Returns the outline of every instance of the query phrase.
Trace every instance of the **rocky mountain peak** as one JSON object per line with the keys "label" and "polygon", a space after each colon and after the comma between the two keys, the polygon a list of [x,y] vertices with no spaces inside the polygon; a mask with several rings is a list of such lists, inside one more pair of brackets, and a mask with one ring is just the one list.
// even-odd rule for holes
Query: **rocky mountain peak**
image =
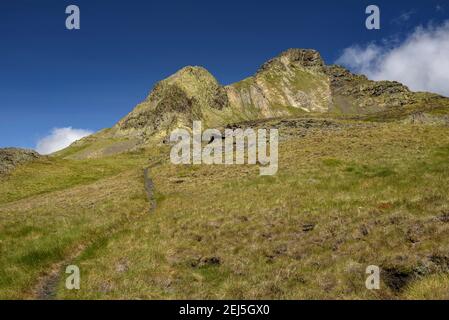
{"label": "rocky mountain peak", "polygon": [[324,66],[324,62],[319,52],[313,49],[297,49],[289,49],[281,53],[280,56],[281,59],[286,59],[288,62],[306,67],[320,67]]}
{"label": "rocky mountain peak", "polygon": [[400,83],[388,81],[371,81],[366,76],[354,74],[342,67],[326,65],[318,51],[311,49],[293,49],[285,51],[263,64],[255,75],[228,86],[222,86],[208,70],[200,66],[186,66],[167,78],[157,83],[146,99],[118,123],[112,130],[113,136],[126,137],[137,137],[144,140],[156,136],[165,136],[175,127],[190,127],[193,120],[203,120],[205,125],[214,126],[254,119],[290,116],[303,112],[334,112],[348,114],[368,114],[412,104],[419,100],[418,96]]}
{"label": "rocky mountain peak", "polygon": [[262,65],[258,72],[259,73],[269,70],[276,69],[287,69],[291,66],[301,67],[308,68],[314,68],[321,69],[325,64],[319,52],[315,50],[311,49],[304,49],[292,48],[283,52],[276,57],[268,61]]}
{"label": "rocky mountain peak", "polygon": [[221,110],[227,107],[229,103],[226,91],[208,70],[199,66],[188,66],[181,69],[174,74],[156,84],[144,102],[140,104],[129,114],[116,125],[119,135],[140,135],[149,136],[155,133],[179,126],[191,124],[193,119],[202,119],[205,111],[210,110]]}
{"label": "rocky mountain peak", "polygon": [[202,120],[205,128],[220,127],[231,124],[261,119],[289,117],[311,112],[316,113],[333,113],[353,115],[365,115],[383,112],[399,112],[408,108],[424,105],[435,106],[445,105],[448,99],[429,94],[412,92],[405,86],[397,82],[389,81],[372,81],[363,75],[354,74],[340,66],[325,64],[319,52],[312,49],[288,49],[267,62],[253,75],[233,84],[222,86],[208,70],[200,66],[186,66],[154,86],[147,98],[122,119],[112,128],[96,135],[89,139],[114,139],[124,144],[102,147],[103,154],[110,154],[113,147],[122,150],[149,143],[164,141],[174,128],[191,128],[193,120]]}
{"label": "rocky mountain peak", "polygon": [[216,80],[212,74],[205,68],[201,66],[185,66],[169,77],[165,80],[172,81],[180,81],[190,79],[188,78],[199,80],[197,81],[203,80],[212,81],[216,82]]}

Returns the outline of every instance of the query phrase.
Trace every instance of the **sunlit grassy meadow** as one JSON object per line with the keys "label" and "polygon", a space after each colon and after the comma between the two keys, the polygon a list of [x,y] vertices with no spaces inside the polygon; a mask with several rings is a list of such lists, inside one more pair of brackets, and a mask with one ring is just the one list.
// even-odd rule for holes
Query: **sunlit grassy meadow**
{"label": "sunlit grassy meadow", "polygon": [[[313,118],[285,120],[273,120],[258,124],[265,127],[279,127],[281,136],[279,170],[276,176],[261,177],[257,166],[174,166],[169,161],[169,146],[161,145],[147,150],[94,160],[65,160],[57,157],[26,165],[13,172],[24,179],[6,179],[1,183],[0,228],[1,268],[0,293],[2,298],[39,298],[39,286],[50,270],[57,268],[59,276],[50,297],[72,299],[172,299],[177,298],[238,299],[392,299],[447,298],[449,263],[449,135],[446,125],[414,125],[397,122],[385,123]],[[81,272],[81,290],[66,290],[64,267],[69,264],[79,265]],[[156,209],[150,212],[144,189],[142,169],[148,166],[155,186]],[[366,269],[370,265],[381,266],[381,290],[372,291],[365,289]]]}

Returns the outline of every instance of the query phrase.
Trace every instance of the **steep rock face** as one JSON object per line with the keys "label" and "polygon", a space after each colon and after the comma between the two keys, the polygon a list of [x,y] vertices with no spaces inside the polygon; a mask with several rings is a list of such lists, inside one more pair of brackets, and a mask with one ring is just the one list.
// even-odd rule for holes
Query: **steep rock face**
{"label": "steep rock face", "polygon": [[282,65],[287,66],[292,64],[293,65],[300,67],[312,68],[315,67],[319,68],[325,65],[323,60],[319,52],[315,50],[311,49],[296,49],[292,48],[287,50],[283,52],[278,56],[268,61],[260,68],[259,72],[270,69],[274,65]]}
{"label": "steep rock face", "polygon": [[303,49],[291,49],[282,53],[277,57],[266,62],[258,71],[255,76],[246,79],[242,81],[227,87],[228,93],[231,102],[235,104],[242,109],[254,109],[258,111],[265,117],[279,116],[289,114],[294,109],[299,109],[308,112],[324,112],[328,110],[331,102],[331,92],[329,78],[322,72],[324,63],[319,53],[315,50]]}
{"label": "steep rock face", "polygon": [[157,83],[145,101],[138,105],[134,110],[118,123],[115,127],[119,135],[150,135],[161,131],[167,131],[175,127],[186,126],[191,125],[193,119],[202,119],[204,115],[209,109],[220,110],[227,108],[229,103],[225,89],[220,86],[215,78],[205,69],[201,67],[193,67],[189,66],[182,69],[168,78]]}
{"label": "steep rock face", "polygon": [[344,68],[339,66],[334,65],[332,66],[325,66],[323,70],[329,78],[332,92],[332,103],[329,111],[339,111],[345,113],[350,113],[361,114],[382,111],[388,108],[393,108],[398,107],[416,102],[416,94],[412,93],[407,87],[397,82],[391,81],[374,81],[368,80],[366,76],[353,74]]}
{"label": "steep rock face", "polygon": [[263,65],[254,76],[227,87],[229,97],[231,102],[243,109],[256,109],[265,117],[279,116],[291,113],[292,109],[300,109],[307,112],[336,112],[348,114],[362,114],[376,112],[417,102],[417,96],[405,86],[397,82],[387,81],[372,81],[363,75],[356,75],[340,66],[327,66],[317,51],[309,49],[289,49],[275,58],[270,60]]}
{"label": "steep rock face", "polygon": [[14,148],[5,148],[0,150],[0,176],[11,172],[13,169],[19,165],[38,159],[40,156],[36,151],[30,150]]}

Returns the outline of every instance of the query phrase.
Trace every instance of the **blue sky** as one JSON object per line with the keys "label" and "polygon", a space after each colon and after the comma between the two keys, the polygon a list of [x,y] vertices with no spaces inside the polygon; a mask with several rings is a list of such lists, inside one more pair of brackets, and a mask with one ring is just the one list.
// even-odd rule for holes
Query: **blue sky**
{"label": "blue sky", "polygon": [[[449,5],[444,0],[372,1],[355,0],[275,1],[248,0],[208,1],[144,1],[80,0],[62,1],[5,0],[0,2],[0,147],[13,146],[34,148],[38,140],[49,134],[53,128],[70,127],[94,131],[111,126],[145,98],[154,84],[186,65],[203,65],[223,84],[228,84],[252,75],[262,63],[289,47],[318,49],[327,63],[332,63],[340,57],[345,49],[356,44],[365,45],[374,41],[380,43],[386,39],[404,40],[418,25],[440,24],[449,18]],[[377,4],[381,10],[381,30],[370,31],[365,28],[365,8],[370,4]],[[81,30],[70,31],[65,28],[65,7],[71,4],[77,4],[81,11]]]}

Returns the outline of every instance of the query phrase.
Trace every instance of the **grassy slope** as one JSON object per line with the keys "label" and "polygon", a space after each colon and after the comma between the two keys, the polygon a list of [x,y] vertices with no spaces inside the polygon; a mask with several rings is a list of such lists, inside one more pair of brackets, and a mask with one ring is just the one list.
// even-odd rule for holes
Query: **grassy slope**
{"label": "grassy slope", "polygon": [[[100,245],[86,251],[72,261],[80,266],[82,273],[82,289],[77,292],[66,291],[60,281],[58,298],[399,298],[447,298],[449,262],[449,202],[449,138],[447,127],[336,121],[336,126],[320,125],[309,127],[300,124],[297,128],[281,127],[281,137],[288,137],[280,146],[280,168],[276,177],[259,177],[257,167],[184,166],[178,167],[164,162],[150,170],[156,185],[158,205],[156,211],[125,225],[116,233],[103,239]],[[130,214],[142,211],[144,207],[138,173],[123,178],[132,190],[117,190],[122,197],[113,211],[125,210]],[[382,290],[373,292],[365,289],[365,267],[372,264],[383,267]],[[98,197],[94,193],[80,201],[87,202]],[[14,267],[21,266],[14,260],[8,260]],[[86,217],[96,211],[85,210]]]}
{"label": "grassy slope", "polygon": [[[337,120],[326,121],[313,117],[288,122],[270,121],[260,125],[281,127],[280,170],[275,177],[260,177],[256,166],[173,166],[165,160],[151,169],[156,188],[157,210],[150,216],[143,186],[142,168],[168,156],[169,148],[159,148],[92,160],[69,160],[60,158],[70,152],[19,167],[11,176],[2,179],[0,187],[0,298],[34,298],[39,280],[59,263],[80,265],[82,275],[82,291],[71,292],[64,289],[64,270],[61,269],[57,298],[422,298],[447,298],[449,262],[449,202],[449,136],[447,127]],[[373,293],[364,288],[366,265],[378,264],[384,269],[382,290]]]}
{"label": "grassy slope", "polygon": [[110,234],[129,220],[139,219],[148,212],[148,205],[142,186],[142,167],[148,161],[145,153],[134,153],[104,159],[84,161],[65,160],[60,158],[49,158],[20,167],[10,176],[2,179],[0,187],[0,298],[23,298],[35,296],[35,288],[40,278],[50,270],[54,264],[71,256],[85,246],[93,246],[105,236]]}

